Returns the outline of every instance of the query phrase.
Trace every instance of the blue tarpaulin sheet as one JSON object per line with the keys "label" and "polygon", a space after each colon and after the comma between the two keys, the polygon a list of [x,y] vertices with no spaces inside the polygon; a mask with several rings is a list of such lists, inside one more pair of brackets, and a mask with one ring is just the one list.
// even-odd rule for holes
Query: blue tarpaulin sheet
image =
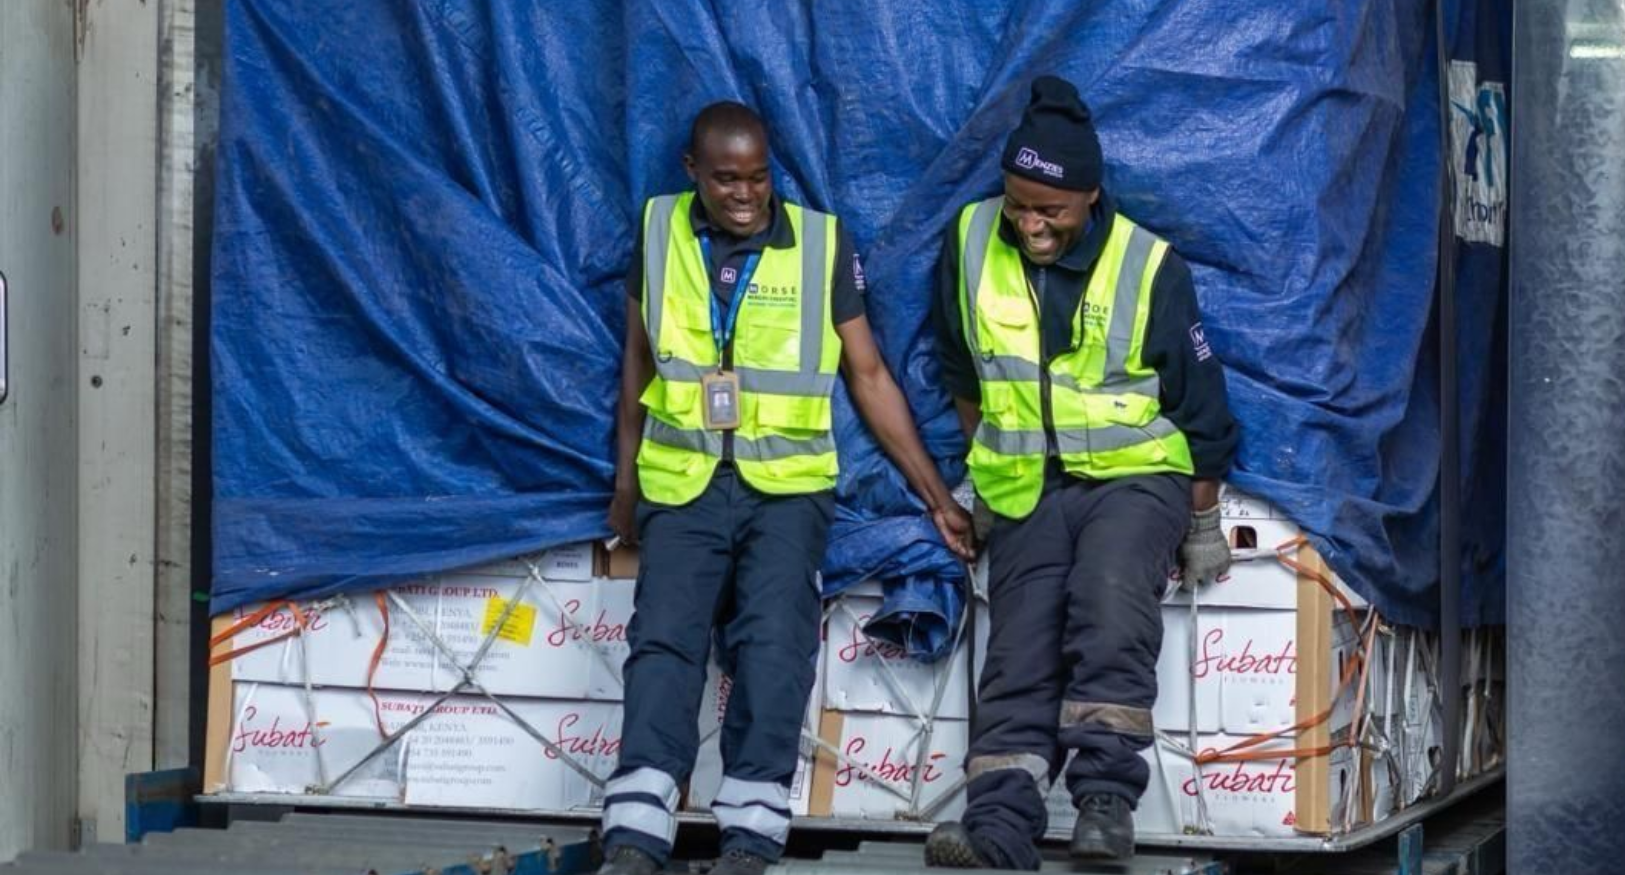
{"label": "blue tarpaulin sheet", "polygon": [[[866,260],[869,319],[945,475],[958,482],[964,443],[937,374],[927,319],[942,231],[961,205],[999,189],[998,152],[1039,73],[1072,79],[1094,108],[1109,165],[1105,181],[1124,213],[1164,235],[1192,263],[1210,342],[1225,363],[1243,436],[1233,482],[1279,505],[1311,534],[1334,568],[1399,622],[1429,622],[1436,595],[1437,394],[1428,361],[1440,206],[1439,90],[1428,6],[1416,0],[1315,3],[1275,0],[972,3],[912,0],[737,4],[674,0],[579,3],[469,0],[228,0],[212,270],[214,608],[374,586],[605,535],[626,272],[641,200],[686,186],[679,159],[692,115],[709,101],[736,98],[758,109],[770,125],[776,186],[787,198],[842,216]],[[937,652],[960,607],[962,574],[842,394],[837,399],[841,502],[824,573],[830,593],[870,576],[890,582],[895,626],[917,652]]]}

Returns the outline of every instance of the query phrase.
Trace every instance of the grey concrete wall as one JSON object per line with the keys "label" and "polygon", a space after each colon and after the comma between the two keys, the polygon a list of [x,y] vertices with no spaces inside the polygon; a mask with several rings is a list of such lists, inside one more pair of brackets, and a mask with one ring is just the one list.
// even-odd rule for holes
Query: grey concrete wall
{"label": "grey concrete wall", "polygon": [[118,841],[123,831],[123,783],[126,773],[150,770],[154,762],[157,457],[157,342],[160,2],[80,2],[77,51],[77,150],[79,350],[78,436],[79,688],[79,817],[98,839]]}
{"label": "grey concrete wall", "polygon": [[5,0],[0,3],[0,268],[10,285],[10,394],[0,408],[0,862],[28,847],[66,847],[77,799],[77,492],[77,428],[76,247],[80,218],[75,200],[76,102],[74,5],[56,0]]}

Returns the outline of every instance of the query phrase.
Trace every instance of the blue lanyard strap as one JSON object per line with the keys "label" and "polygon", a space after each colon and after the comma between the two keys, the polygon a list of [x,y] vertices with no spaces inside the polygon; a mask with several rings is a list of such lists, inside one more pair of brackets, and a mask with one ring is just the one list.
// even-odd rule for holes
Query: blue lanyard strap
{"label": "blue lanyard strap", "polygon": [[[730,295],[729,307],[725,320],[713,292],[709,296],[712,333],[716,346],[719,370],[722,365],[724,352],[733,337],[739,315],[744,299],[749,293],[751,280],[760,258],[760,252],[753,252],[748,255]],[[709,271],[712,265],[711,243],[708,235],[700,235],[699,240],[704,260]]]}

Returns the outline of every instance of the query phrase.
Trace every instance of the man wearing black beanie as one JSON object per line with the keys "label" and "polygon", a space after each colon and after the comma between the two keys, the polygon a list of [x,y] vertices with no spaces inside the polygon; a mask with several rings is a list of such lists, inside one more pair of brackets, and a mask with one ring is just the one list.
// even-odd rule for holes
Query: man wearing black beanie
{"label": "man wearing black beanie", "polygon": [[1102,187],[1103,155],[1090,112],[1071,83],[1047,75],[1033,81],[1030,102],[1002,154],[1003,195],[965,206],[947,236],[935,316],[943,376],[972,447],[966,460],[979,498],[993,518],[988,539],[991,630],[967,764],[968,804],[962,823],[941,823],[926,844],[927,863],[943,867],[1037,869],[1049,786],[1062,775],[1078,813],[1070,849],[1075,857],[1119,859],[1133,855],[1133,813],[1150,773],[1140,754],[1152,741],[1157,659],[1162,637],[1159,595],[1176,558],[1188,587],[1226,572],[1231,554],[1219,528],[1218,487],[1230,464],[1238,431],[1228,408],[1223,372],[1204,336],[1189,267],[1165,242],[1120,214]]}

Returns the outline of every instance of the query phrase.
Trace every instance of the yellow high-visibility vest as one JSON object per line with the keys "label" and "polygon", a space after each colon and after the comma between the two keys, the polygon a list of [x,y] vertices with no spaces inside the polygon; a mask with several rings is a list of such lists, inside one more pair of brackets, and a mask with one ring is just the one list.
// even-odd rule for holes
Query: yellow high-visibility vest
{"label": "yellow high-visibility vest", "polygon": [[[732,369],[740,379],[740,423],[733,440],[734,465],[751,486],[768,494],[804,494],[835,488],[838,470],[836,448],[831,429],[831,397],[837,376],[842,346],[831,316],[836,217],[786,203],[784,209],[796,238],[794,247],[764,249],[743,301],[733,341]],[[645,205],[642,316],[654,357],[656,375],[639,399],[648,411],[636,464],[644,497],[656,503],[681,506],[705,490],[722,455],[724,433],[703,427],[701,376],[719,369],[711,321],[712,285],[690,214],[693,192],[653,198]]]}
{"label": "yellow high-visibility vest", "polygon": [[[1042,495],[1046,458],[1058,455],[1066,472],[1095,479],[1168,472],[1192,474],[1193,466],[1186,436],[1160,413],[1160,378],[1141,360],[1154,281],[1168,244],[1122,216],[1115,216],[1106,242],[1072,322],[1072,345],[1046,365],[1042,362],[1039,310],[1018,250],[998,235],[1002,196],[965,206],[958,223],[961,324],[979,376],[982,415],[966,460],[978,493],[993,511],[1016,520],[1030,515]],[[1046,405],[1053,430],[1052,440],[1045,427]]]}

